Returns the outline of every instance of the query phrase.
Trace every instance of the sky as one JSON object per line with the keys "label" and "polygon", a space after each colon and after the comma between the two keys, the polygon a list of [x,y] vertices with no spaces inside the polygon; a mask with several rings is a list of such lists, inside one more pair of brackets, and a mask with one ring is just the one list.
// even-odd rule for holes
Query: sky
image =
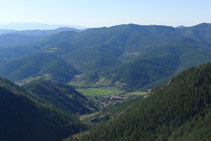
{"label": "sky", "polygon": [[111,26],[121,24],[126,24],[131,23],[143,25],[159,25],[180,26],[178,25],[190,26],[198,24],[204,22],[211,23],[211,15],[210,17],[211,9],[211,0],[0,0],[1,3],[0,8],[0,24],[5,24],[13,22],[35,22],[49,24],[54,24],[75,25],[89,27],[94,27]]}

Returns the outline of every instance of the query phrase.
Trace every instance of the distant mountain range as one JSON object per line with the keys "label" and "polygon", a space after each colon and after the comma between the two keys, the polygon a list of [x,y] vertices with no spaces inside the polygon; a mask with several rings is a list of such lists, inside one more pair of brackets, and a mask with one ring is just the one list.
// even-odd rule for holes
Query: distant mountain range
{"label": "distant mountain range", "polygon": [[12,22],[14,23],[4,24],[0,24],[0,29],[4,29],[17,30],[32,30],[36,29],[43,30],[56,29],[62,27],[66,27],[78,29],[86,29],[86,27],[79,26],[69,25],[54,25],[46,24],[31,22],[32,23],[28,23]]}
{"label": "distant mountain range", "polygon": [[[211,24],[203,23],[195,26],[183,28],[176,28],[168,26],[145,26],[132,24],[124,25],[120,25],[109,27],[87,29],[79,32],[66,28],[61,28],[56,30],[38,31],[22,31],[15,34],[5,34],[0,37],[0,45],[4,45],[0,51],[0,74],[5,77],[12,80],[19,81],[33,77],[45,76],[50,74],[52,80],[66,83],[70,80],[72,84],[79,84],[84,87],[109,86],[116,86],[131,91],[139,89],[148,89],[153,88],[167,82],[169,78],[190,67],[199,65],[211,61]],[[42,64],[38,65],[39,58],[45,58]],[[46,58],[47,54],[51,54],[51,60]],[[44,52],[37,57],[37,52]],[[16,63],[16,69],[11,69]],[[71,66],[76,69],[66,69]],[[36,68],[36,72],[29,69]],[[52,63],[54,62],[64,62],[62,63]],[[52,60],[51,63],[46,63]],[[17,66],[19,62],[21,65]]]}
{"label": "distant mountain range", "polygon": [[50,30],[25,30],[21,31],[13,30],[0,30],[0,48],[5,48],[17,46],[26,45],[38,42],[42,40],[46,37],[54,34],[66,31],[71,31],[80,32],[81,30],[76,29],[72,28],[62,27],[61,28]]}

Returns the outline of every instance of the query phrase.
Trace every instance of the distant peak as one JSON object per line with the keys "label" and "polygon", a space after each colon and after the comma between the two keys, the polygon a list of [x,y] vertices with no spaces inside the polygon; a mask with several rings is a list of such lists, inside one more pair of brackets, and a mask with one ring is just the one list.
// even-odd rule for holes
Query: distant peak
{"label": "distant peak", "polygon": [[183,29],[188,27],[181,25],[176,27],[178,29]]}

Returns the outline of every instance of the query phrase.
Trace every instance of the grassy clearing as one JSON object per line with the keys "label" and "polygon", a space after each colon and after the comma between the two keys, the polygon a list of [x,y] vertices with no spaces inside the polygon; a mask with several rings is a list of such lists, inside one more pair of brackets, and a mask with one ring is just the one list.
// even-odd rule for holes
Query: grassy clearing
{"label": "grassy clearing", "polygon": [[114,95],[123,93],[125,91],[120,90],[115,87],[100,87],[98,88],[94,88],[80,89],[75,89],[78,91],[86,95]]}
{"label": "grassy clearing", "polygon": [[146,95],[148,93],[146,92],[137,91],[135,92],[126,93],[125,96],[138,95]]}
{"label": "grassy clearing", "polygon": [[84,121],[88,119],[90,119],[94,117],[99,114],[101,113],[99,111],[94,113],[83,115],[81,115],[79,119],[81,120],[79,121]]}

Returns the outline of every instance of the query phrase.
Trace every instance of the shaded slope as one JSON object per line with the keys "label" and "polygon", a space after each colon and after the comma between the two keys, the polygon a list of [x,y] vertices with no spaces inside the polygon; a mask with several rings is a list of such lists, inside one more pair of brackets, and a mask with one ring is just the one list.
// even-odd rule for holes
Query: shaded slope
{"label": "shaded slope", "polygon": [[61,140],[71,134],[77,133],[80,130],[85,128],[85,126],[79,123],[79,122],[69,115],[58,111],[57,110],[40,104],[36,102],[35,103],[26,97],[27,93],[24,89],[5,79],[1,79],[0,84],[1,84],[0,89],[0,129],[0,138],[3,140],[21,140],[25,141],[32,140],[36,141],[39,140],[41,141],[48,140],[56,141]]}
{"label": "shaded slope", "polygon": [[80,139],[83,140],[133,140],[131,141],[140,140],[207,140],[211,140],[211,134],[210,132],[211,128],[211,122],[210,118],[211,114],[211,72],[211,63],[201,66],[198,68],[192,68],[188,70],[183,72],[177,76],[171,79],[168,84],[153,90],[150,97],[140,101],[117,119],[108,123],[103,124],[97,127],[92,130],[90,130],[90,134]]}
{"label": "shaded slope", "polygon": [[69,64],[63,60],[57,57],[44,53],[37,53],[32,55],[23,57],[16,59],[10,61],[0,65],[0,75],[7,78],[15,81],[24,79],[31,76],[34,77],[39,76],[50,75],[50,79],[61,82],[66,82],[72,79],[74,75],[81,73],[74,67]]}
{"label": "shaded slope", "polygon": [[45,101],[46,103],[54,106],[65,111],[66,112],[77,114],[77,113],[84,114],[92,112],[92,111],[97,109],[92,103],[92,102],[87,99],[87,97],[76,91],[73,87],[63,84],[61,84],[53,82],[46,80],[37,80],[25,85],[24,88],[32,93]]}

